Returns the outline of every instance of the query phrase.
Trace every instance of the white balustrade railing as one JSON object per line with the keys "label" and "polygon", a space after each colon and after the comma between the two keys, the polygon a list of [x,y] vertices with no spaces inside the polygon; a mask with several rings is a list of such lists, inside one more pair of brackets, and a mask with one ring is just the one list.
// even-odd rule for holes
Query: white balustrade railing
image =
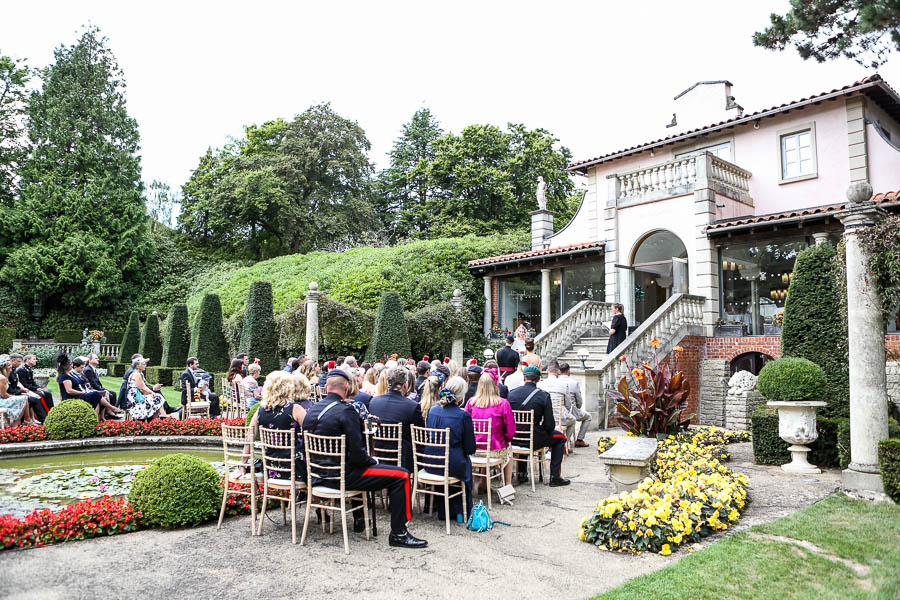
{"label": "white balustrade railing", "polygon": [[[686,335],[703,335],[703,315],[704,297],[679,293],[672,296],[661,306],[603,360],[597,369],[600,373],[602,391],[615,386],[622,377],[628,375],[628,365],[638,365],[652,357],[654,348],[651,342],[658,339],[657,356],[661,361]],[[622,355],[627,356],[627,363],[622,361]]]}
{"label": "white balustrade railing", "polygon": [[612,310],[613,304],[598,301],[582,300],[552,324],[547,330],[540,333],[535,339],[535,352],[544,358],[545,363],[561,354],[587,332],[594,328],[604,327],[603,323],[611,320],[613,315]]}
{"label": "white balustrade railing", "polygon": [[[50,340],[40,340],[14,339],[12,348],[18,350],[23,348],[28,349],[33,349],[39,347],[53,346],[58,348],[63,352],[71,356],[82,348],[84,344],[68,344],[60,343]],[[92,347],[91,351],[101,356],[110,359],[117,360],[120,352],[120,344],[107,344],[93,343],[88,345]]]}
{"label": "white balustrade railing", "polygon": [[749,181],[752,174],[748,171],[709,153],[704,153],[673,160],[656,165],[608,176],[616,179],[616,198],[618,202],[648,201],[692,192],[694,189],[711,186],[724,195],[745,202],[749,200]]}
{"label": "white balustrade railing", "polygon": [[120,344],[100,344],[100,351],[97,353],[110,359],[118,360],[121,346]]}

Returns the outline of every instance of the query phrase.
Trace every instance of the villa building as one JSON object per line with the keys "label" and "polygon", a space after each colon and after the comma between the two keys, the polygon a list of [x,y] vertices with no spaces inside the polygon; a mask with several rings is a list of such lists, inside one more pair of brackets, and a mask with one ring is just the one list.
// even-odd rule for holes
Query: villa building
{"label": "villa building", "polygon": [[[553,234],[553,212],[542,210],[532,212],[532,250],[470,261],[470,272],[484,279],[485,306],[484,329],[513,329],[526,321],[535,331],[539,355],[567,359],[576,368],[586,356],[580,375],[594,402],[603,402],[600,390],[621,375],[620,354],[646,359],[651,337],[660,338],[663,356],[676,344],[685,348],[682,359],[695,391],[692,402],[701,422],[722,425],[725,382],[736,369],[758,371],[767,359],[778,357],[780,322],[796,254],[808,245],[841,238],[842,224],[833,216],[844,207],[846,190],[852,182],[869,181],[876,193],[873,199],[889,212],[900,208],[900,96],[877,75],[832,90],[748,114],[735,100],[729,81],[701,81],[676,96],[671,129],[685,131],[594,158],[571,163],[568,170],[587,179],[587,191],[573,220]],[[628,338],[611,357],[605,354],[605,327],[612,302],[622,303],[630,326]],[[896,307],[897,318],[888,325],[889,346],[900,350],[900,307]]]}

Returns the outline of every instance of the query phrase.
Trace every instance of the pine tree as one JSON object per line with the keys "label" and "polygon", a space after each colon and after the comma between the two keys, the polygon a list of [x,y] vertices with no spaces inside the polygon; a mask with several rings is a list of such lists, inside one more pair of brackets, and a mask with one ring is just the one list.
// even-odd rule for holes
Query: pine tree
{"label": "pine tree", "polygon": [[257,281],[251,284],[245,309],[244,324],[239,347],[240,352],[247,353],[251,360],[259,357],[261,369],[264,374],[279,368],[277,341],[277,333],[274,317],[272,286],[270,282]]}
{"label": "pine tree", "polygon": [[139,352],[147,361],[148,366],[155,366],[160,365],[162,353],[162,343],[160,337],[160,330],[157,312],[154,312],[147,317],[141,332]]}
{"label": "pine tree", "polygon": [[139,316],[138,312],[132,311],[130,315],[121,343],[119,357],[119,362],[126,363],[130,363],[132,355],[138,352],[141,335]]}
{"label": "pine tree", "polygon": [[822,367],[828,383],[824,400],[829,404],[819,412],[826,417],[849,417],[848,333],[845,321],[837,308],[844,302],[832,266],[836,252],[834,246],[824,243],[803,250],[797,256],[785,306],[781,345],[781,356],[806,358]]}
{"label": "pine tree", "polygon": [[388,358],[393,354],[397,354],[401,357],[410,357],[411,353],[409,336],[400,295],[396,292],[385,292],[381,297],[375,322],[374,331],[371,345],[368,354],[368,359],[379,360]]}
{"label": "pine tree", "polygon": [[220,300],[217,294],[205,294],[193,325],[189,355],[197,358],[202,368],[210,372],[221,372],[227,370],[229,364],[228,347],[222,328],[222,312]]}
{"label": "pine tree", "polygon": [[123,74],[105,40],[93,26],[85,31],[75,45],[56,48],[54,63],[40,72],[42,88],[32,92],[27,110],[27,131],[32,150],[21,172],[22,197],[14,203],[14,222],[5,245],[11,251],[0,276],[26,298],[43,293],[51,304],[93,308],[106,306],[133,291],[154,253],[154,246],[148,235],[142,191],[138,124],[126,111]]}
{"label": "pine tree", "polygon": [[161,364],[166,367],[177,368],[186,366],[190,342],[190,333],[187,306],[183,304],[174,304],[171,309],[166,320],[166,325]]}

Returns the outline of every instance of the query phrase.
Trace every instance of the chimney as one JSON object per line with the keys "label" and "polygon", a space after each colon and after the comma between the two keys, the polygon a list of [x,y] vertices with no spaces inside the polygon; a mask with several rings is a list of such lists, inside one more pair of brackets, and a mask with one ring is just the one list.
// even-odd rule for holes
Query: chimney
{"label": "chimney", "polygon": [[686,131],[742,116],[743,108],[736,102],[731,90],[733,84],[727,80],[699,81],[674,97],[672,119],[665,128],[677,127],[677,131]]}
{"label": "chimney", "polygon": [[545,209],[540,209],[529,213],[531,216],[531,249],[535,250],[547,247],[549,237],[553,235],[554,219],[555,212]]}

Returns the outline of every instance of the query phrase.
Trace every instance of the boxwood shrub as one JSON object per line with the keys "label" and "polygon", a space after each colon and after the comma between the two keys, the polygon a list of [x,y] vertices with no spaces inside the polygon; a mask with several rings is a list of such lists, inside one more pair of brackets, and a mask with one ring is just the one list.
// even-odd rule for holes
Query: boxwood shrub
{"label": "boxwood shrub", "polygon": [[179,453],[166,456],[155,460],[146,468],[138,473],[128,497],[129,501],[142,513],[142,519],[147,525],[169,528],[198,525],[217,514],[222,493],[219,475],[212,465],[197,457]]}
{"label": "boxwood shrub", "polygon": [[375,321],[372,343],[366,355],[369,360],[384,360],[395,354],[407,358],[411,357],[411,347],[401,300],[398,292],[385,292],[382,297]]}
{"label": "boxwood shrub", "polygon": [[777,359],[766,364],[761,371],[757,382],[758,390],[768,401],[816,401],[823,400],[826,386],[825,374],[820,366],[804,358],[787,357]]}
{"label": "boxwood shrub", "polygon": [[136,311],[131,312],[121,344],[119,356],[121,361],[130,361],[133,354],[137,353],[140,345],[140,336],[141,338],[139,315]]}
{"label": "boxwood shrub", "polygon": [[145,372],[147,384],[148,383],[152,385],[158,383],[164,386],[173,386],[173,377],[177,378],[180,374],[181,371],[177,369],[169,367],[155,366],[152,367],[148,366]]}
{"label": "boxwood shrub", "polygon": [[75,329],[59,329],[54,336],[54,341],[60,344],[80,344],[83,338],[82,337],[83,330]]}
{"label": "boxwood shrub", "polygon": [[900,439],[888,439],[879,442],[878,452],[879,464],[884,492],[896,502],[900,504]]}
{"label": "boxwood shrub", "polygon": [[69,399],[58,404],[51,408],[45,420],[44,425],[49,439],[57,440],[68,439],[77,439],[89,437],[93,434],[98,423],[98,419],[95,410],[85,401],[78,399]]}
{"label": "boxwood shrub", "polygon": [[130,366],[130,363],[116,362],[118,363],[110,363],[108,374],[113,377],[123,377],[125,373]]}
{"label": "boxwood shrub", "polygon": [[215,294],[206,294],[193,324],[189,355],[197,358],[201,367],[211,372],[228,368],[229,362],[228,347],[222,329],[222,312],[219,297]]}
{"label": "boxwood shrub", "polygon": [[0,353],[10,352],[12,349],[12,345],[16,334],[16,330],[11,328],[0,328]]}
{"label": "boxwood shrub", "polygon": [[190,333],[187,308],[185,304],[174,304],[169,312],[166,322],[161,362],[161,366],[176,368],[184,368],[188,355],[190,343]]}
{"label": "boxwood shrub", "polygon": [[761,404],[751,415],[752,443],[755,463],[766,465],[780,465],[790,462],[790,454],[787,449],[789,445],[778,436],[778,415],[775,409]]}
{"label": "boxwood shrub", "polygon": [[247,415],[245,419],[245,426],[249,427],[253,417],[256,413],[259,408],[260,404],[255,404],[253,408],[249,410]]}
{"label": "boxwood shrub", "polygon": [[247,300],[239,351],[248,354],[252,359],[259,358],[262,372],[266,373],[279,368],[278,353],[278,335],[275,325],[272,298],[272,286],[270,282],[258,281],[251,284]]}
{"label": "boxwood shrub", "polygon": [[107,339],[106,343],[111,344],[121,344],[124,335],[124,331],[106,331],[105,334]]}
{"label": "boxwood shrub", "polygon": [[158,315],[154,312],[147,317],[141,332],[139,348],[138,352],[140,352],[147,361],[148,366],[160,365],[162,356],[162,344],[160,334]]}

